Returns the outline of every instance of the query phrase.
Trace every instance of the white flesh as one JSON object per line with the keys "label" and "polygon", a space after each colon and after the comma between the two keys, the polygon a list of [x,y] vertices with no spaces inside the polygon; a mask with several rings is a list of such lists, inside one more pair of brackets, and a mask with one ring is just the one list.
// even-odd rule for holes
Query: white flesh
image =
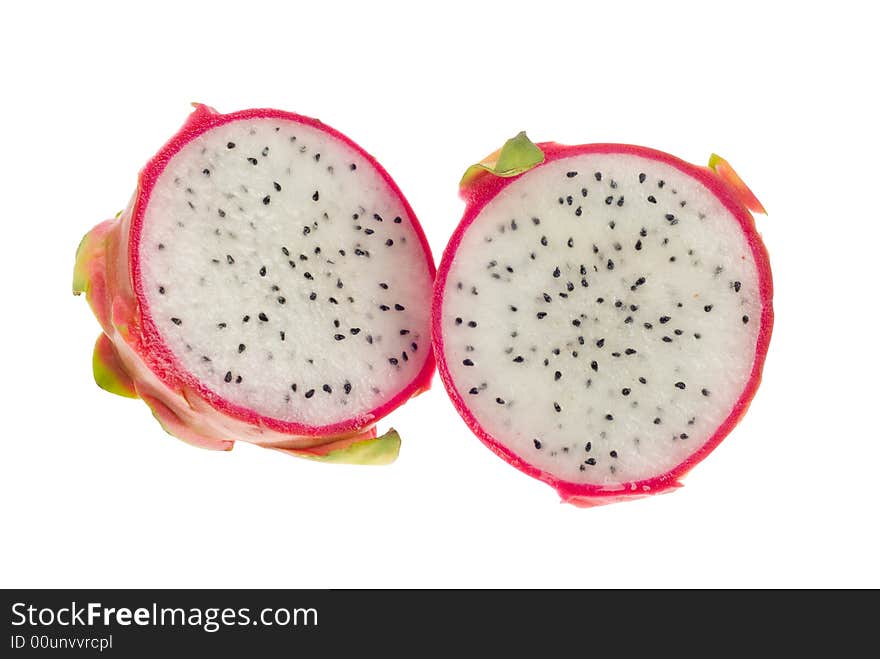
{"label": "white flesh", "polygon": [[171,160],[157,182],[147,207],[140,247],[143,283],[149,310],[163,339],[186,370],[226,400],[268,417],[312,425],[324,425],[367,413],[388,401],[421,370],[430,347],[428,299],[431,281],[422,247],[401,202],[373,167],[349,146],[319,130],[291,121],[261,119],[234,122],[209,131],[189,143]]}
{"label": "white flesh", "polygon": [[702,184],[667,165],[633,155],[584,155],[556,161],[527,173],[493,198],[466,232],[451,268],[445,290],[442,325],[446,357],[456,388],[483,429],[534,466],[565,480],[614,486],[663,474],[699,449],[725,420],[742,393],[752,369],[761,314],[756,265],[737,220]]}

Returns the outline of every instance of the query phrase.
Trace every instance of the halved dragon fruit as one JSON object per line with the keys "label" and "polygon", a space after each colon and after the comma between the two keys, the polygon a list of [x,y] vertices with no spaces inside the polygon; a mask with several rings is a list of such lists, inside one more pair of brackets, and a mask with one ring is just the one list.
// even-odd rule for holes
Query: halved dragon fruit
{"label": "halved dragon fruit", "polygon": [[317,120],[282,111],[261,109],[222,114],[198,104],[183,127],[142,170],[132,203],[117,218],[98,225],[82,241],[75,260],[74,293],[85,293],[103,329],[93,352],[96,383],[111,392],[144,399],[167,432],[203,448],[229,450],[237,439],[328,462],[385,463],[396,458],[400,439],[393,430],[377,439],[374,425],[380,418],[429,386],[434,367],[429,340],[429,297],[435,271],[428,244],[412,209],[385,170],[359,146]]}
{"label": "halved dragon fruit", "polygon": [[439,372],[457,410],[476,435],[499,456],[526,473],[553,486],[565,501],[586,507],[679,488],[679,478],[716,447],[743,415],[759,383],[773,323],[771,274],[767,255],[749,211],[765,211],[725,160],[713,155],[709,167],[698,167],[653,149],[619,144],[562,145],[554,143],[532,144],[523,132],[488,159],[468,170],[461,184],[467,209],[443,256],[434,290],[433,337]]}

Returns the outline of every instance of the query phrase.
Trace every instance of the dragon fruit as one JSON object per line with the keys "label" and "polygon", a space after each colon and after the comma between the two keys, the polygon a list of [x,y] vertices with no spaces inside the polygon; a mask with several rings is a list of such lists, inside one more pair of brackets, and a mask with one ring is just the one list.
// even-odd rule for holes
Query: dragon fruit
{"label": "dragon fruit", "polygon": [[259,109],[222,114],[198,104],[182,128],[144,167],[130,205],[114,219],[101,223],[85,236],[77,252],[73,289],[85,294],[103,329],[93,352],[95,382],[110,392],[143,399],[168,433],[203,448],[229,450],[236,439],[327,462],[383,464],[396,458],[401,439],[393,430],[376,438],[375,423],[411,397],[427,389],[434,369],[427,304],[435,272],[429,246],[413,211],[386,171],[357,144],[317,120],[279,110]]}
{"label": "dragon fruit", "polygon": [[745,413],[759,383],[773,323],[771,275],[768,258],[749,211],[764,213],[764,209],[726,161],[713,155],[708,167],[697,167],[654,149],[618,144],[561,145],[556,143],[532,144],[523,132],[483,162],[470,168],[461,182],[467,209],[443,256],[434,289],[432,331],[439,372],[453,404],[471,429],[490,449],[512,465],[555,488],[564,501],[585,507],[670,491],[680,486],[680,478],[717,446]]}

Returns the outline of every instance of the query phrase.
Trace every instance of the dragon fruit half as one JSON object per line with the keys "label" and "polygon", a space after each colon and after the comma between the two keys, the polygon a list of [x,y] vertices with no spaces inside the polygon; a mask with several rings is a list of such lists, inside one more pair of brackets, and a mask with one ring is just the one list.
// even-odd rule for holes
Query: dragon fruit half
{"label": "dragon fruit half", "polygon": [[442,379],[461,417],[488,447],[512,465],[554,487],[565,501],[586,507],[679,488],[679,478],[714,449],[743,415],[759,383],[773,323],[771,275],[768,258],[749,211],[765,211],[726,161],[713,155],[708,167],[698,167],[653,149],[619,144],[562,145],[554,143],[532,144],[523,132],[487,159],[467,171],[461,185],[467,209],[443,256],[434,289],[432,339]]}
{"label": "dragon fruit half", "polygon": [[236,439],[324,461],[380,464],[396,458],[400,439],[393,430],[376,439],[375,422],[410,398],[428,388],[435,364],[429,342],[429,298],[435,270],[428,244],[412,209],[385,170],[358,145],[315,119],[265,108],[222,115],[204,105],[197,105],[182,128],[144,167],[130,205],[114,219],[101,223],[85,236],[77,252],[73,292],[85,294],[103,329],[94,350],[94,377],[102,388],[120,395],[143,398],[167,432],[202,448],[229,450]]}

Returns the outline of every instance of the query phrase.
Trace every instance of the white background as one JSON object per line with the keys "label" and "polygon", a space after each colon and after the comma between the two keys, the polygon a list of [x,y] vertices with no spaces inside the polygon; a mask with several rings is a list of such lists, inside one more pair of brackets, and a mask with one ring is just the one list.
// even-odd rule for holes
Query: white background
{"label": "white background", "polygon": [[[442,3],[218,2],[5,3],[0,19],[2,235],[2,450],[0,460],[0,587],[423,587],[878,586],[879,439],[878,278],[880,155],[876,19],[868,14],[870,3],[629,2]],[[359,141],[389,169],[419,214],[437,260],[463,209],[455,190],[461,171],[525,127],[535,141],[620,141],[650,145],[702,164],[713,150],[731,160],[771,213],[758,219],[775,271],[777,324],[761,388],[746,419],[675,494],[585,511],[561,504],[553,490],[502,463],[471,435],[448,401],[441,384],[387,418],[405,437],[400,461],[388,468],[317,465],[239,443],[231,454],[194,449],[163,434],[143,404],[102,393],[92,382],[89,355],[99,328],[84,300],[69,294],[74,249],[85,230],[125,206],[143,163],[181,124],[196,99],[224,111],[269,105],[318,117]]]}

